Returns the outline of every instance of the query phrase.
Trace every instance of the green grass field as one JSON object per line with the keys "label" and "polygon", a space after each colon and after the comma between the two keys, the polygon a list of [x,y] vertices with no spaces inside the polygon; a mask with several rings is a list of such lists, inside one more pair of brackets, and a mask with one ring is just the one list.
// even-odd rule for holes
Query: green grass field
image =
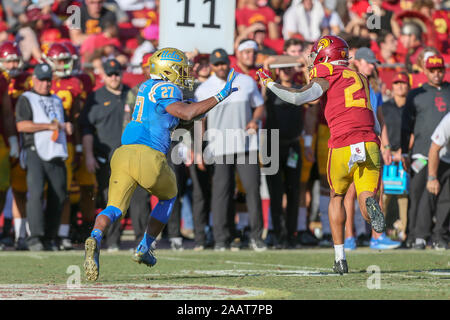
{"label": "green grass field", "polygon": [[[85,251],[79,250],[67,252],[0,252],[0,299],[175,299],[220,300],[269,299],[275,300],[324,299],[450,299],[450,251],[439,252],[429,249],[425,251],[408,250],[376,251],[365,248],[360,248],[347,254],[349,273],[343,276],[333,274],[331,268],[334,256],[333,249],[269,250],[260,254],[246,249],[236,252],[215,252],[211,250],[196,252],[189,250],[178,252],[167,250],[157,250],[158,263],[153,269],[131,261],[131,251],[121,251],[114,253],[101,252],[100,278],[93,284],[85,280],[82,265]],[[367,271],[370,266],[381,272],[373,274]]]}

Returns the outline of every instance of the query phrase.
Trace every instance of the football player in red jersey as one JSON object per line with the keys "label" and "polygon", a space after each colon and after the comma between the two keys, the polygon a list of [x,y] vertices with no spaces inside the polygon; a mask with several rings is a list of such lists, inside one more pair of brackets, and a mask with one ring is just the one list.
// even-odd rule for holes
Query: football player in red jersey
{"label": "football player in red jersey", "polygon": [[[19,154],[18,146],[14,117],[12,110],[11,101],[8,92],[8,83],[4,76],[0,72],[0,113],[1,117],[0,124],[0,172],[2,173],[0,177],[0,212],[2,212],[4,207],[7,191],[10,186],[10,158],[17,158]],[[3,250],[3,244],[0,244],[0,250]]]}
{"label": "football player in red jersey", "polygon": [[[95,174],[90,173],[87,169],[85,164],[84,155],[83,153],[78,167],[74,174],[74,183],[78,184],[80,191],[80,210],[82,214],[82,224],[79,230],[78,235],[80,240],[84,240],[92,228],[95,221],[95,185],[96,179]],[[79,79],[82,83],[84,91],[81,95],[81,100],[83,107],[88,94],[94,90],[95,84],[95,76],[91,73],[84,72],[81,68],[81,61],[78,49],[69,41],[65,41],[61,43],[70,51],[73,62],[73,69],[71,75]]]}
{"label": "football player in red jersey", "polygon": [[[72,76],[73,64],[72,56],[68,48],[61,43],[53,43],[43,55],[44,61],[50,65],[53,71],[53,77],[51,93],[56,95],[62,99],[63,105],[67,118],[70,123],[76,123],[81,110],[81,104],[84,93],[82,82],[76,77]],[[74,125],[74,134],[68,137],[67,143],[69,156],[66,161],[67,177],[67,189],[70,191],[74,174],[81,160],[82,149],[80,141],[79,132]],[[67,198],[61,218],[61,223],[58,234],[60,241],[59,246],[61,250],[68,250],[72,249],[72,244],[69,237],[70,225],[70,202]]]}
{"label": "football player in red jersey", "polygon": [[354,182],[361,211],[364,218],[376,232],[383,232],[385,228],[385,219],[377,200],[377,192],[381,180],[380,173],[381,164],[380,159],[379,141],[375,118],[370,102],[369,85],[366,77],[348,68],[348,45],[342,38],[335,36],[323,36],[314,44],[309,57],[311,61],[310,70],[311,83],[300,89],[287,88],[275,83],[270,77],[268,72],[264,70],[258,71],[262,84],[282,99],[293,104],[300,105],[321,98],[324,106],[324,114],[330,130],[327,176],[330,187],[329,217],[335,252],[334,271],[341,274],[349,272],[344,250],[344,228],[346,217],[343,201],[346,193],[352,182]]}
{"label": "football player in red jersey", "polygon": [[[10,181],[13,194],[13,205],[12,209],[16,236],[16,249],[23,250],[27,248],[25,239],[26,237],[26,196],[27,192],[26,171],[20,165],[18,160],[19,154],[18,137],[16,134],[16,138],[9,142],[11,150],[15,149],[16,155],[11,157],[10,170]],[[13,115],[14,115],[16,103],[20,95],[31,88],[31,75],[22,69],[23,64],[22,57],[20,50],[14,42],[6,41],[0,47],[0,69],[7,82],[8,94],[11,102]],[[7,230],[11,225],[11,221],[5,221],[5,225],[4,229]]]}

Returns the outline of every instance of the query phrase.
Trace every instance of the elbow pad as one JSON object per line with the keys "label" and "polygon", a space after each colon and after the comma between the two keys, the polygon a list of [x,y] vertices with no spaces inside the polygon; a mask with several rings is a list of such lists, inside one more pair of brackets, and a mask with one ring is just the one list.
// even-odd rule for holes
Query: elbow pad
{"label": "elbow pad", "polygon": [[322,87],[318,83],[314,82],[310,88],[302,92],[291,92],[277,87],[274,82],[270,82],[267,87],[275,94],[281,99],[289,103],[296,105],[300,105],[316,100],[322,96],[323,92]]}

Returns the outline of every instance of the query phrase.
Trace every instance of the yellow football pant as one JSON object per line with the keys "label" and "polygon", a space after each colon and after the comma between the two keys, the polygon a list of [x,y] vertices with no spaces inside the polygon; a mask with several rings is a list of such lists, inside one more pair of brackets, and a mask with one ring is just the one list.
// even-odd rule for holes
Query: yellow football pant
{"label": "yellow football pant", "polygon": [[367,191],[377,193],[380,185],[381,176],[380,174],[381,170],[380,153],[378,145],[374,142],[365,142],[366,161],[354,164],[350,171],[349,170],[348,164],[351,154],[351,150],[350,146],[339,148],[330,148],[329,150],[328,157],[327,176],[330,187],[336,194],[345,194],[352,182],[354,182],[357,195],[364,191]]}
{"label": "yellow football pant", "polygon": [[123,219],[129,206],[132,195],[138,184],[160,200],[168,200],[174,198],[177,194],[177,190],[176,177],[173,171],[168,165],[166,157],[163,153],[144,145],[124,145],[115,150],[111,160],[111,174],[109,183],[108,202],[108,206],[114,206],[121,210]]}

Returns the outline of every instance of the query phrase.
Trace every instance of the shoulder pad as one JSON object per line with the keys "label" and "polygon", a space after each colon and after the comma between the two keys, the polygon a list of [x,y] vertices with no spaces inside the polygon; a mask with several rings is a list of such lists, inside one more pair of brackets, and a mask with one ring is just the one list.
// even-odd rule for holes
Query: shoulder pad
{"label": "shoulder pad", "polygon": [[158,82],[153,85],[148,95],[150,100],[155,103],[159,100],[168,99],[174,99],[182,101],[183,97],[182,92],[177,86],[169,82]]}
{"label": "shoulder pad", "polygon": [[310,80],[314,78],[325,78],[332,75],[333,73],[333,65],[332,65],[329,63],[320,63],[316,65],[310,70],[309,76]]}

